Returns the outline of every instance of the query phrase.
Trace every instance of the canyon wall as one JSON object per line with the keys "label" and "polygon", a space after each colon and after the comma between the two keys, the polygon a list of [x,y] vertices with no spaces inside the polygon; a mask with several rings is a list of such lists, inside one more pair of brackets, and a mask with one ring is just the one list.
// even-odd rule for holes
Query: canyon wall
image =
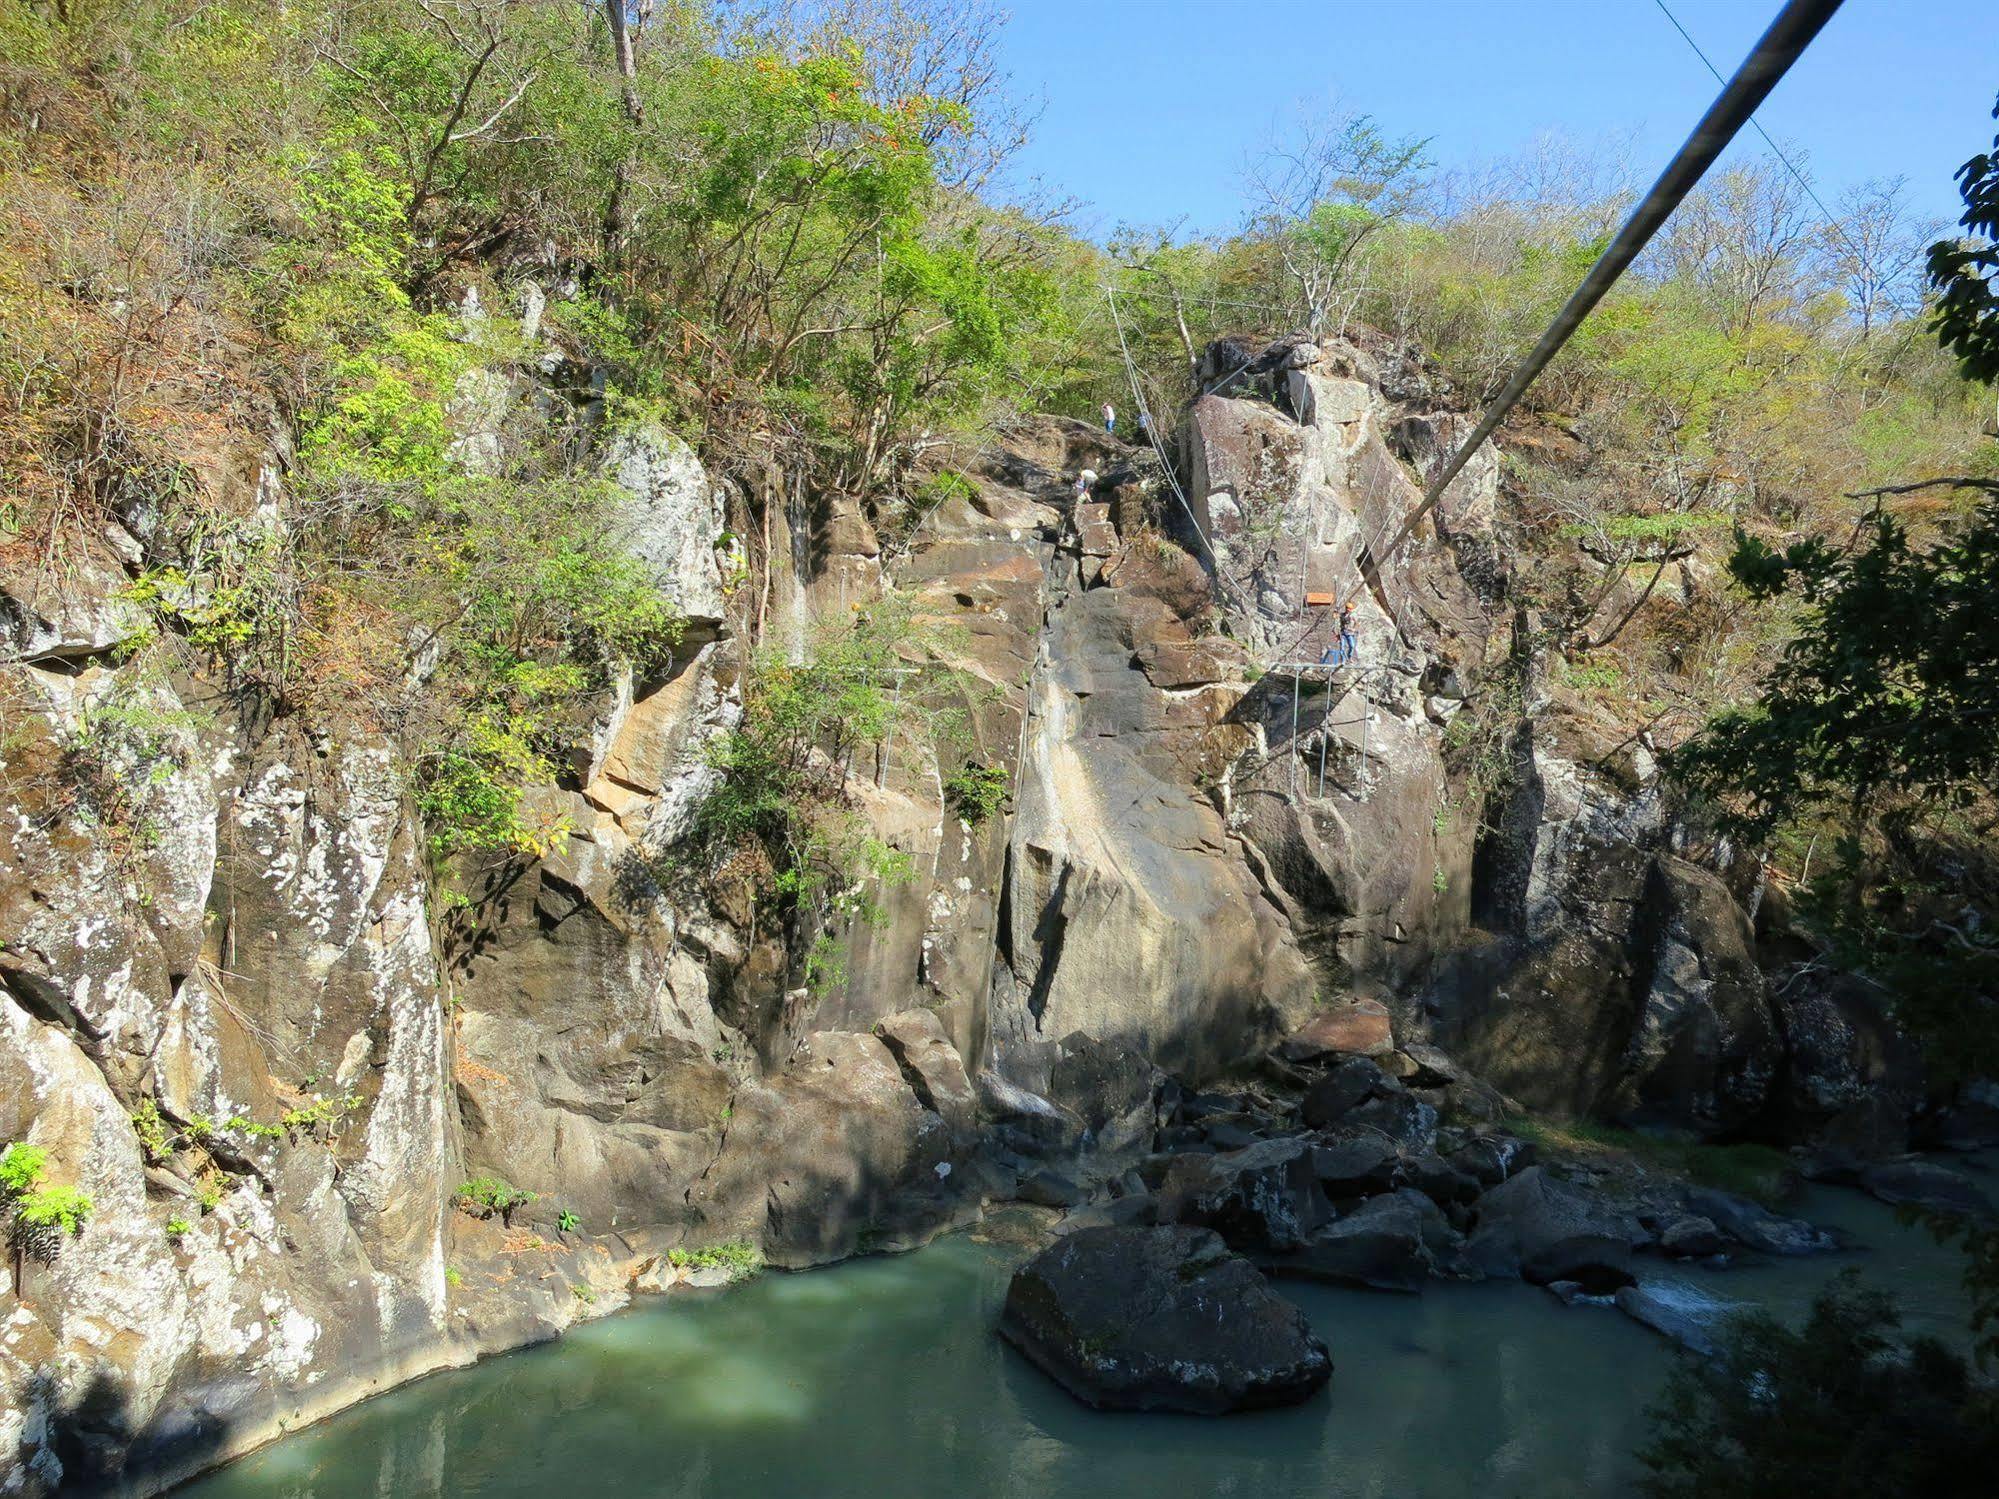
{"label": "canyon wall", "polygon": [[[1442,1044],[1525,1106],[1666,1125],[1707,1137],[1817,1133],[1891,1146],[1920,1098],[1911,1056],[1856,985],[1767,981],[1754,864],[1682,828],[1641,739],[1618,743],[1545,679],[1533,617],[1510,598],[1499,460],[1481,452],[1427,525],[1356,594],[1361,572],[1465,423],[1405,352],[1288,340],[1266,349],[1218,345],[1171,455],[1177,471],[1078,422],[1041,417],[961,460],[967,480],[892,547],[851,500],[769,507],[767,567],[738,567],[748,505],[671,433],[646,425],[597,442],[589,461],[620,491],[631,547],[690,621],[670,671],[600,693],[580,718],[564,778],[535,794],[569,829],[542,858],[442,865],[431,856],[380,724],[269,711],[197,672],[133,692],[120,647],[147,627],[125,585],[170,540],[123,515],[57,578],[28,558],[0,568],[6,770],[0,832],[0,1141],[32,1145],[93,1203],[83,1230],[48,1254],[18,1253],[0,1327],[0,1494],[92,1485],[141,1493],[413,1374],[542,1337],[674,1278],[672,1251],[744,1241],[782,1268],[917,1244],[1016,1190],[1022,1140],[1076,1144],[1106,1129],[1100,1059],[1133,1055],[1199,1083],[1327,1015]],[[733,879],[675,858],[717,773],[707,747],[739,721],[750,634],[793,647],[895,588],[954,670],[973,753],[1005,773],[1011,804],[975,824],[947,796],[938,746],[915,734],[866,749],[848,769],[851,805],[913,873],[878,895],[885,919],[843,929],[840,976],[800,985],[794,933],[761,917],[752,873]],[[455,406],[461,463],[477,465],[492,433],[547,418],[532,359],[519,375],[470,383]],[[228,460],[212,488],[243,514],[280,510],[286,447],[263,438]],[[459,1185],[487,1176],[535,1196],[482,1217],[462,1208]],[[1339,668],[1317,665],[1335,636],[1329,597],[1353,602],[1359,653]],[[1475,750],[1499,768],[1476,782],[1462,763]],[[101,784],[77,791],[83,750]]]}

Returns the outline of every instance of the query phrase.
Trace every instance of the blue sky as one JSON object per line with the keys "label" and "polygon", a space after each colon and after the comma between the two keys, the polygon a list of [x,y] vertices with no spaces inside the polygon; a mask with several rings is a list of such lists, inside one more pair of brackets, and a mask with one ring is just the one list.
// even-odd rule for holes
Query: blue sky
{"label": "blue sky", "polygon": [[[1649,184],[1719,87],[1651,0],[1428,0],[1398,4],[1391,0],[1012,0],[1003,48],[1018,91],[1047,103],[1021,167],[1051,190],[1086,202],[1077,227],[1100,236],[1121,221],[1164,224],[1185,217],[1188,232],[1233,230],[1240,216],[1242,160],[1299,106],[1337,102],[1374,116],[1389,133],[1435,137],[1431,153],[1446,166],[1515,155],[1549,133],[1582,144],[1628,138],[1634,178]],[[1999,0],[1849,0],[1757,116],[1787,151],[1803,150],[1824,199],[1866,179],[1906,174],[1917,210],[1953,220],[1959,208],[1950,173],[1995,135],[1990,112],[1999,89]],[[1731,73],[1778,8],[1778,0],[1666,0],[1723,75]],[[1762,151],[1762,142],[1746,129],[1733,150]]]}

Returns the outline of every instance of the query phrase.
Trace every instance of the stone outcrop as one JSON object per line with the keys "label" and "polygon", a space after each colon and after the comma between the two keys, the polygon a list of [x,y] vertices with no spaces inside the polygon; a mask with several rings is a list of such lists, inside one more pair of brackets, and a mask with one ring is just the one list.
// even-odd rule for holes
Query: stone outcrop
{"label": "stone outcrop", "polygon": [[[911,1247],[951,1224],[978,1207],[977,1184],[966,1167],[966,1146],[939,1114],[923,1105],[882,1039],[852,1033],[824,1032],[812,1034],[774,1078],[741,1087],[733,1096],[718,1153],[687,1199],[705,1241],[754,1241],[771,1264],[797,1269],[850,1256],[858,1251]],[[959,1068],[954,1091],[970,1092]]]}
{"label": "stone outcrop", "polygon": [[1332,1359],[1299,1310],[1272,1291],[1249,1261],[1231,1253],[1213,1232],[1187,1227],[1102,1227],[1067,1234],[1015,1273],[1002,1311],[999,1329],[1010,1342],[1078,1399],[1102,1409],[1178,1411],[1215,1414],[1297,1403],[1321,1389],[1331,1377]]}
{"label": "stone outcrop", "polygon": [[1466,1253],[1487,1274],[1517,1274],[1537,1284],[1576,1281],[1590,1294],[1606,1294],[1632,1282],[1631,1245],[1637,1234],[1633,1227],[1620,1222],[1588,1193],[1534,1165],[1483,1194],[1474,1206],[1476,1226]]}

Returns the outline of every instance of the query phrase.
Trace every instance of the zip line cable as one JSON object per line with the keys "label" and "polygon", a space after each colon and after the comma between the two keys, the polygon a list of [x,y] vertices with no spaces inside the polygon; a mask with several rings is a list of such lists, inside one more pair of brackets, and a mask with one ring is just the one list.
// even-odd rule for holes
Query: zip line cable
{"label": "zip line cable", "polygon": [[[1749,122],[1770,150],[1816,206],[1829,229],[1860,262],[1871,279],[1879,279],[1871,258],[1849,236],[1820,198],[1808,179],[1758,121],[1752,117]],[[1717,82],[1723,82],[1723,76],[1663,0],[1653,0],[1656,6],[1681,36]]]}
{"label": "zip line cable", "polygon": [[1476,427],[1429,484],[1421,503],[1411,510],[1385,548],[1372,553],[1363,569],[1362,586],[1372,587],[1385,557],[1391,556],[1437,506],[1446,488],[1565,344],[1840,7],[1842,0],[1789,0],[1560,312],[1484,413]]}

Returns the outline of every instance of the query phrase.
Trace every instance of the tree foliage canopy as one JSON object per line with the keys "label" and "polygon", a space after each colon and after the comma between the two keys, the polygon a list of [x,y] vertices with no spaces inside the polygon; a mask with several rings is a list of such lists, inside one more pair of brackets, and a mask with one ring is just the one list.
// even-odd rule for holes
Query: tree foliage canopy
{"label": "tree foliage canopy", "polygon": [[1656,1435],[1640,1455],[1650,1474],[1639,1487],[1651,1499],[1870,1499],[1890,1494],[1945,1499],[1987,1494],[1999,1451],[1999,1423],[1988,1393],[1974,1385],[1962,1360],[1932,1338],[1915,1338],[1904,1350],[1896,1340],[1898,1321],[1889,1297],[1859,1287],[1848,1274],[1817,1298],[1803,1328],[1794,1330],[1763,1312],[1740,1317],[1717,1359],[1682,1361],[1653,1412]]}

